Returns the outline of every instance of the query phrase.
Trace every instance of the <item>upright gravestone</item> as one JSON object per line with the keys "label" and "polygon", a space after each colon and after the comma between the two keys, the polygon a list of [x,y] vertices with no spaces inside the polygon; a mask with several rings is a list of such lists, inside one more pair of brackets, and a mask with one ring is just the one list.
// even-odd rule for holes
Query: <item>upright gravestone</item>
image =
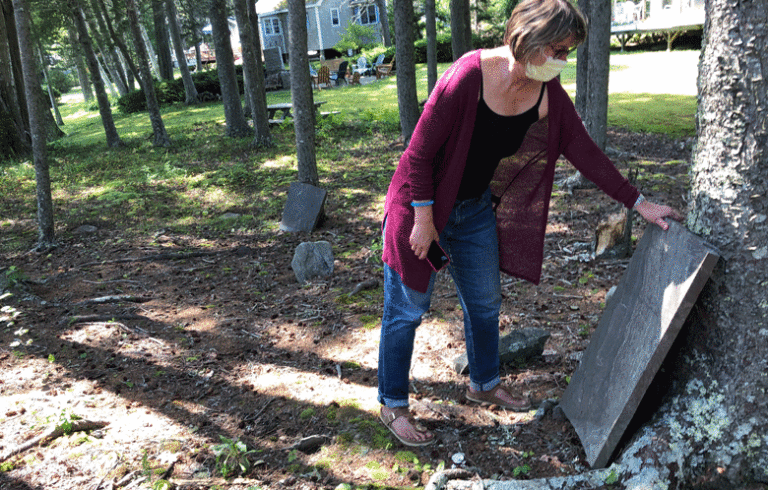
{"label": "upright gravestone", "polygon": [[328,192],[312,185],[298,182],[293,182],[290,186],[280,225],[280,229],[284,231],[295,232],[313,232],[323,214],[324,205]]}
{"label": "upright gravestone", "polygon": [[675,222],[671,222],[669,230],[663,231],[656,225],[647,228],[611,300],[608,304],[580,364],[562,398],[561,406],[574,427],[584,447],[589,464],[593,467],[605,467],[690,311],[719,258],[719,251]]}

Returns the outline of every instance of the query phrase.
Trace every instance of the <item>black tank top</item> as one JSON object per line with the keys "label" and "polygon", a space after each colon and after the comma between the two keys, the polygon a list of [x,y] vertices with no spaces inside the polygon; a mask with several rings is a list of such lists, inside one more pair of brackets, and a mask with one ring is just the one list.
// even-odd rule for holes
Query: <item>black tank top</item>
{"label": "black tank top", "polygon": [[503,116],[496,113],[488,107],[483,97],[481,84],[481,92],[477,110],[477,114],[467,161],[457,197],[458,200],[470,199],[480,197],[486,190],[500,161],[504,158],[515,154],[520,147],[527,131],[539,118],[539,107],[543,97],[545,86],[543,82],[540,94],[535,106],[520,115]]}

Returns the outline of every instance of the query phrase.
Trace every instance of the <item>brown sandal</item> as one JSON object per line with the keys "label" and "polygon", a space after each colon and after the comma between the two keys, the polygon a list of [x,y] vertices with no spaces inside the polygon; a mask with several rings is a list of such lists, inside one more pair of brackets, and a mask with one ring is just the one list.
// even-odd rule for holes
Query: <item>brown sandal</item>
{"label": "brown sandal", "polygon": [[[519,412],[524,412],[531,409],[531,402],[526,398],[515,399],[508,391],[503,388],[501,384],[498,384],[497,386],[487,391],[473,391],[467,388],[466,397],[468,400],[480,403],[484,405],[497,405],[503,408]],[[499,390],[509,395],[509,397],[514,401],[511,404],[506,402],[497,395]]]}
{"label": "brown sandal", "polygon": [[[404,445],[413,447],[426,446],[435,442],[435,438],[433,434],[427,431],[426,427],[416,421],[411,415],[407,407],[400,407],[392,408],[382,405],[379,417],[382,422],[399,441]],[[400,434],[393,425],[400,417],[405,417],[406,421],[413,427],[414,431],[425,435],[427,439],[417,439]]]}

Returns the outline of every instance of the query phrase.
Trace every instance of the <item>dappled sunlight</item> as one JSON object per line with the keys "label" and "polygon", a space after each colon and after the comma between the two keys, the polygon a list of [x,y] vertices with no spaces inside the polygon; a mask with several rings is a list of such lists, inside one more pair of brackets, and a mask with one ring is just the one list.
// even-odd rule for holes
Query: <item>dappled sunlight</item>
{"label": "dappled sunlight", "polygon": [[[270,396],[285,398],[318,406],[327,406],[335,402],[340,404],[346,400],[354,400],[359,408],[373,413],[378,412],[377,389],[371,386],[364,386],[352,383],[346,383],[336,375],[325,374],[317,372],[309,372],[282,364],[260,363],[251,363],[248,367],[245,381],[252,385],[255,391]],[[340,367],[342,374],[346,368]]]}
{"label": "dappled sunlight", "polygon": [[295,155],[287,154],[281,156],[278,158],[265,161],[262,165],[263,168],[270,169],[276,169],[293,170],[296,165],[296,159]]}

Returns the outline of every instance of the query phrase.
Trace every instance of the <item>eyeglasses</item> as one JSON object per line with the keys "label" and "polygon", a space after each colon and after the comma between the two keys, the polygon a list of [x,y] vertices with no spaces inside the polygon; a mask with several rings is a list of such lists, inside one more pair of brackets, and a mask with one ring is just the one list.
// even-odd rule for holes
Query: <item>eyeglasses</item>
{"label": "eyeglasses", "polygon": [[574,48],[576,47],[555,49],[554,47],[550,46],[551,51],[552,50],[553,54],[553,58],[557,59],[566,57],[570,55],[577,48]]}

